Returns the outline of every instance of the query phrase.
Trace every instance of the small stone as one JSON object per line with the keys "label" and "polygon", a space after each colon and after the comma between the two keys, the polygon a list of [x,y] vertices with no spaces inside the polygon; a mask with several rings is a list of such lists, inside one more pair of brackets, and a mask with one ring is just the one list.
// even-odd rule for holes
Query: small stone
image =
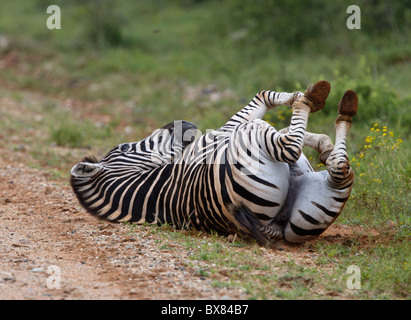
{"label": "small stone", "polygon": [[16,280],[14,276],[13,275],[13,274],[5,272],[0,272],[1,278],[4,281],[15,282]]}
{"label": "small stone", "polygon": [[138,291],[135,289],[131,289],[129,292],[130,295],[133,295],[138,294]]}
{"label": "small stone", "polygon": [[14,278],[8,277],[3,277],[2,280],[11,282],[15,282],[16,280]]}

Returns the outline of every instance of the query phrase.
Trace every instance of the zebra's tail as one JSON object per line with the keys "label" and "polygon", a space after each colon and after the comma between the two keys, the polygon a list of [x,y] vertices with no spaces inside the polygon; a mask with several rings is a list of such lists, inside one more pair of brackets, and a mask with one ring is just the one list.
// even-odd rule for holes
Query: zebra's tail
{"label": "zebra's tail", "polygon": [[267,247],[276,248],[275,243],[272,239],[271,234],[267,232],[268,228],[260,222],[248,208],[244,206],[240,206],[242,207],[237,207],[232,210],[234,218],[235,218],[241,230],[245,231],[246,234],[252,238],[256,239],[258,243],[262,245]]}

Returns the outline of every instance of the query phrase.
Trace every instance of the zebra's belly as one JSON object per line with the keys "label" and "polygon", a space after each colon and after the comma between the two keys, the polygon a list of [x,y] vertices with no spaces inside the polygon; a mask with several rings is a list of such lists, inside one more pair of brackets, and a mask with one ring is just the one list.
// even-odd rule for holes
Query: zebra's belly
{"label": "zebra's belly", "polygon": [[234,206],[246,206],[252,212],[253,212],[260,221],[269,223],[281,210],[286,200],[289,189],[290,181],[290,172],[289,165],[282,162],[264,161],[256,166],[244,166],[244,168],[255,168],[248,170],[233,170],[233,179],[227,178],[226,182],[231,192],[230,198],[235,200]]}

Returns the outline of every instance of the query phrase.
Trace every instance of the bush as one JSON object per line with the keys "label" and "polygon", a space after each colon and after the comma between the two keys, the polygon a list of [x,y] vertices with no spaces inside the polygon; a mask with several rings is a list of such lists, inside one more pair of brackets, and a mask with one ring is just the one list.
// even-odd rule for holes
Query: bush
{"label": "bush", "polygon": [[61,2],[67,13],[66,17],[71,14],[72,23],[75,23],[79,25],[79,39],[76,39],[76,45],[84,47],[97,47],[97,49],[101,49],[105,47],[115,47],[123,45],[125,43],[125,39],[123,29],[126,23],[123,18],[123,12],[118,9],[122,5],[127,4],[130,6],[134,5],[130,2],[122,1],[118,4],[116,2],[108,0],[92,0],[86,1],[78,0],[74,0],[71,2]]}
{"label": "bush", "polygon": [[[397,128],[411,129],[411,116],[407,109],[407,105],[409,105],[409,97],[402,98],[398,96],[397,92],[392,88],[385,78],[379,77],[374,77],[371,72],[371,68],[367,63],[366,59],[363,55],[358,61],[356,76],[341,75],[336,71],[336,77],[332,82],[332,90],[326,104],[337,105],[343,94],[346,90],[351,89],[357,92],[359,99],[359,110],[355,118],[356,123],[361,122],[369,126],[377,122],[384,123],[390,126],[394,126]],[[332,108],[325,108],[323,113],[328,114]]]}
{"label": "bush", "polygon": [[346,21],[349,16],[346,11],[348,6],[354,4],[350,1],[333,2],[324,0],[294,0],[290,1],[284,0],[273,1],[267,0],[252,1],[228,0],[218,4],[219,11],[216,26],[216,31],[231,34],[241,29],[249,35],[243,38],[245,43],[249,45],[257,45],[263,56],[265,50],[278,50],[286,54],[290,51],[308,46],[311,50],[315,50],[324,53],[332,52],[341,54],[341,50],[348,52],[353,48],[363,44],[364,40],[374,44],[385,45],[384,41],[390,39],[406,43],[411,26],[411,6],[409,0],[395,3],[381,0],[372,1],[368,0],[358,1],[354,3],[361,8],[361,33],[356,33],[346,28]]}
{"label": "bush", "polygon": [[83,133],[81,129],[77,126],[72,125],[64,123],[57,128],[52,129],[51,134],[51,140],[59,146],[78,147],[82,147],[84,139],[83,138]]}

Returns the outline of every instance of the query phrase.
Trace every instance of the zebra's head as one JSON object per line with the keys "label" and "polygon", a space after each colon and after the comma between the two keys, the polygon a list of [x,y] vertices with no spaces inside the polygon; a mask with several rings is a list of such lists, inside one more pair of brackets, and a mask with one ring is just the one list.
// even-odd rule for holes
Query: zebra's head
{"label": "zebra's head", "polygon": [[116,146],[106,154],[103,158],[99,160],[94,156],[87,156],[80,162],[71,168],[71,174],[72,182],[79,181],[89,181],[95,179],[105,172],[108,173],[114,170],[120,173],[122,167],[130,169],[133,168],[138,172],[138,158],[139,158],[137,150],[141,142],[133,142],[131,143],[123,143]]}
{"label": "zebra's head", "polygon": [[197,127],[193,124],[187,121],[179,120],[171,123],[161,128],[156,130],[148,137],[138,142],[124,143],[117,145],[111,150],[99,161],[93,156],[89,156],[85,158],[71,169],[71,174],[72,178],[83,180],[86,179],[92,179],[103,172],[112,170],[119,171],[119,169],[125,167],[129,170],[133,169],[135,171],[151,169],[166,164],[173,162],[181,153],[184,148],[194,140],[198,133]]}
{"label": "zebra's head", "polygon": [[[137,174],[138,168],[133,165],[133,158],[131,150],[137,146],[138,142],[133,143],[121,144],[111,150],[100,160],[93,156],[89,156],[85,158],[71,169],[71,178],[70,180],[73,191],[84,208],[92,214],[101,216],[104,212],[98,207],[98,203],[102,201],[106,201],[105,192],[100,193],[102,186],[105,191],[110,187],[111,182],[122,177],[127,175],[127,170],[129,175]],[[135,157],[138,154],[134,152]]]}
{"label": "zebra's head", "polygon": [[103,216],[108,207],[103,205],[112,201],[105,197],[111,197],[111,192],[120,185],[124,187],[128,184],[130,184],[143,173],[157,168],[172,163],[181,156],[183,149],[194,140],[198,132],[196,126],[189,122],[183,121],[176,121],[156,130],[148,137],[138,142],[123,143],[116,146],[111,150],[100,160],[93,156],[89,156],[85,158],[71,169],[71,183],[73,190],[81,204],[91,213]]}
{"label": "zebra's head", "polygon": [[129,149],[132,144],[136,145],[137,143],[130,144],[125,143],[115,147],[109,152],[99,161],[95,156],[89,156],[85,157],[82,161],[75,165],[71,170],[71,180],[72,184],[78,182],[82,182],[91,181],[98,177],[104,172],[108,172],[113,164],[117,163],[123,159],[123,160],[127,161],[128,156],[125,149]]}
{"label": "zebra's head", "polygon": [[137,148],[140,142],[126,143],[118,145],[108,152],[101,160],[97,160],[94,156],[89,156],[85,158],[71,169],[71,185],[74,192],[81,205],[90,213],[104,219],[112,220],[110,214],[118,209],[111,201],[113,191],[115,190],[126,180],[132,182],[135,178],[139,176],[138,157]]}

